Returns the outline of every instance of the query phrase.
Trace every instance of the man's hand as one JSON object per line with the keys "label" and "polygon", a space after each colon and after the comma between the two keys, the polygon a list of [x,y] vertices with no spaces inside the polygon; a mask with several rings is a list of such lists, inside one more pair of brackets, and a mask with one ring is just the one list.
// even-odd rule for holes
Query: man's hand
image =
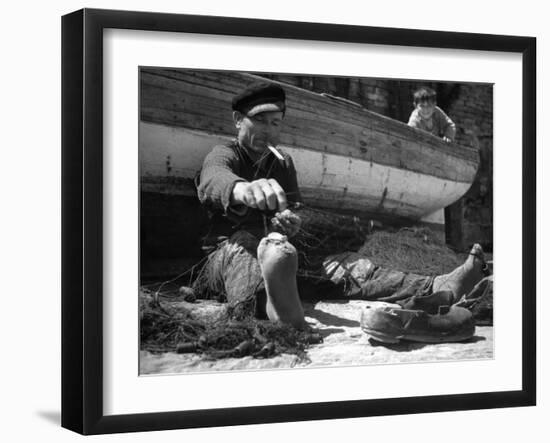
{"label": "man's hand", "polygon": [[241,204],[251,208],[262,210],[279,211],[284,211],[288,206],[285,192],[275,179],[260,179],[250,182],[239,182],[235,184],[232,194],[232,204]]}
{"label": "man's hand", "polygon": [[301,225],[301,219],[299,216],[288,209],[281,212],[277,212],[273,218],[271,219],[271,223],[274,230],[283,234],[290,238],[294,236],[299,232]]}

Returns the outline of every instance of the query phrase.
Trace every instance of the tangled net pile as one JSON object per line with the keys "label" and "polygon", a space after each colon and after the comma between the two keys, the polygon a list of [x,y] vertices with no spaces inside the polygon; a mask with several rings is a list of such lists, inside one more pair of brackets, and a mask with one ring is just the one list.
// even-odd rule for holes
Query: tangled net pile
{"label": "tangled net pile", "polygon": [[290,240],[296,247],[299,256],[300,268],[310,270],[319,268],[326,256],[340,252],[357,250],[364,243],[369,231],[369,220],[362,220],[358,217],[326,211],[301,205],[293,210],[302,220],[301,227],[297,235]]}
{"label": "tangled net pile", "polygon": [[369,236],[359,252],[370,258],[376,265],[393,269],[425,275],[436,275],[448,273],[464,262],[465,254],[460,255],[455,253],[436,237],[432,231],[424,227],[416,227],[414,228],[405,228],[395,231],[376,231]]}
{"label": "tangled net pile", "polygon": [[207,318],[196,314],[185,303],[177,302],[165,295],[157,299],[152,291],[142,289],[140,293],[140,331],[141,349],[153,352],[201,353],[206,359],[252,356],[256,358],[266,358],[285,353],[297,355],[299,362],[308,360],[305,350],[309,345],[322,342],[320,335],[311,331],[300,331],[283,324],[251,318],[236,320],[229,316],[223,305],[219,305],[214,313]]}
{"label": "tangled net pile", "polygon": [[305,268],[318,268],[327,255],[347,251],[357,251],[369,258],[376,265],[402,271],[426,275],[442,274],[450,272],[464,261],[466,254],[457,254],[445,245],[444,241],[427,227],[412,227],[378,230],[374,230],[370,221],[353,216],[333,213],[309,207],[300,207],[295,212],[302,218],[302,228],[292,242],[296,245]]}

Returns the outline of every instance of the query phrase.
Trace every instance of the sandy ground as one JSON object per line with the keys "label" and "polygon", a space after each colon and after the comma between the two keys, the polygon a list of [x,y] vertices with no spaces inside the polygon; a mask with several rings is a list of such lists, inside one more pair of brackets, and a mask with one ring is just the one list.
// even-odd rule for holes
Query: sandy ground
{"label": "sandy ground", "polygon": [[[361,330],[359,321],[361,312],[365,306],[378,303],[355,300],[351,301],[324,301],[313,304],[304,304],[306,318],[313,327],[318,328],[323,338],[323,343],[311,346],[308,350],[306,361],[301,361],[294,355],[284,354],[266,359],[259,359],[251,357],[233,358],[214,361],[207,361],[197,354],[179,354],[173,353],[155,354],[145,351],[140,352],[140,371],[141,375],[214,371],[271,369],[278,368],[321,367],[418,362],[423,361],[476,360],[493,358],[493,326],[477,326],[475,334],[470,340],[460,343],[451,343],[431,344],[404,342],[393,345],[383,345],[373,341]],[[202,308],[206,311],[216,310],[215,306],[205,304]]]}

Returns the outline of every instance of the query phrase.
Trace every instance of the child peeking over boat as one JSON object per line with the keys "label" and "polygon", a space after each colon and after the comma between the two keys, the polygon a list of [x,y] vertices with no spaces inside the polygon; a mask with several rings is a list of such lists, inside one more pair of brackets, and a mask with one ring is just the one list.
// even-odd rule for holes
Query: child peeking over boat
{"label": "child peeking over boat", "polygon": [[454,141],[456,130],[456,124],[445,114],[443,110],[436,105],[436,92],[432,89],[428,87],[421,87],[413,94],[413,100],[415,108],[409,117],[408,125],[429,132],[435,136],[443,138],[444,141],[449,142]]}

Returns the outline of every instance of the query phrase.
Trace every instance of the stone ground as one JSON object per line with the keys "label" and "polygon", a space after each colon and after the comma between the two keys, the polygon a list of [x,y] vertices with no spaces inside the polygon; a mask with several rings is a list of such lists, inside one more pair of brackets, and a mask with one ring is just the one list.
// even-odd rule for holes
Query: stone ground
{"label": "stone ground", "polygon": [[[300,361],[295,355],[285,354],[266,359],[259,359],[251,357],[233,358],[211,361],[207,361],[197,354],[179,354],[173,353],[155,354],[145,351],[140,351],[140,374],[164,374],[215,371],[272,369],[277,368],[320,367],[400,363],[415,362],[493,359],[493,326],[477,326],[474,337],[465,342],[432,344],[405,342],[390,345],[374,342],[361,330],[359,320],[362,309],[368,305],[374,305],[378,303],[357,300],[345,301],[319,301],[314,304],[304,303],[306,318],[311,326],[318,329],[323,338],[323,343],[311,346],[307,351],[307,361]],[[205,312],[211,312],[217,308],[209,302],[204,302],[198,307]]]}

